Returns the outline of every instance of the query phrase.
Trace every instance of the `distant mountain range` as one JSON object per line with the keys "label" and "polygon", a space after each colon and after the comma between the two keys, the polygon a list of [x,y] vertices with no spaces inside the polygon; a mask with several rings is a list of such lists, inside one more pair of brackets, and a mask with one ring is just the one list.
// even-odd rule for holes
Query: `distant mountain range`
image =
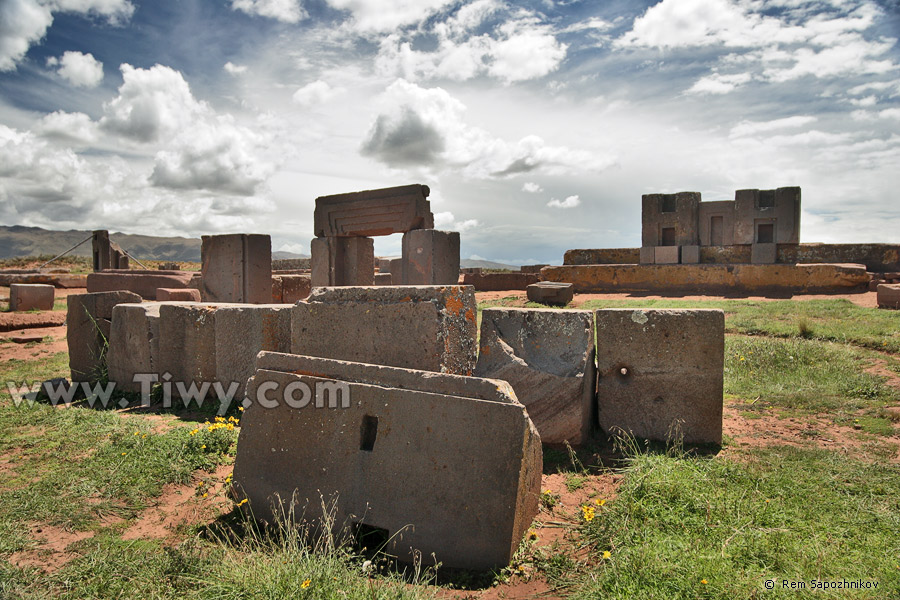
{"label": "distant mountain range", "polygon": [[[93,232],[77,230],[59,231],[48,230],[36,227],[12,226],[0,226],[0,259],[44,255],[57,255],[91,236]],[[111,233],[110,238],[137,259],[164,260],[183,262],[200,262],[201,240],[196,238],[148,236],[118,233]],[[461,259],[460,264],[463,268],[511,269],[517,270],[518,266],[482,260]],[[275,250],[272,254],[273,259],[285,259],[310,258],[306,255]],[[89,241],[72,251],[70,255],[91,257],[91,245]]]}

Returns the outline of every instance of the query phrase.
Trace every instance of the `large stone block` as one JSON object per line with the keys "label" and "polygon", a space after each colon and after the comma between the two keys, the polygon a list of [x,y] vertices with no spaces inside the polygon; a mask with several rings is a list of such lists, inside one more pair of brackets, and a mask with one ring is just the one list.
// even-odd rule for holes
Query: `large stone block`
{"label": "large stone block", "polygon": [[176,289],[170,288],[157,288],[156,299],[158,301],[182,301],[180,302],[191,301],[197,302],[201,301],[201,295],[199,290],[191,288]]}
{"label": "large stone block", "polygon": [[465,286],[393,286],[389,287],[344,287],[314,288],[306,302],[295,304],[292,315],[292,353],[359,362],[465,375],[470,375],[475,366],[476,306],[473,288]]}
{"label": "large stone block", "polygon": [[111,331],[113,307],[122,303],[141,303],[141,296],[127,291],[114,291],[71,295],[66,298],[68,306],[66,320],[70,370],[72,382],[92,382],[97,380],[106,368],[106,350]]}
{"label": "large stone block", "polygon": [[900,284],[880,284],[877,288],[877,302],[879,307],[884,308],[900,309]]}
{"label": "large stone block", "polygon": [[87,275],[86,286],[89,293],[107,292],[124,290],[138,294],[145,300],[155,301],[157,297],[156,290],[160,288],[175,289],[181,289],[188,288],[193,277],[193,273],[185,271],[134,270],[108,270]]}
{"label": "large stone block", "polygon": [[312,287],[339,286],[370,286],[374,284],[374,239],[365,237],[325,237],[311,240],[311,283]]}
{"label": "large stone block", "polygon": [[11,284],[9,287],[9,307],[11,311],[46,310],[52,310],[55,298],[55,289],[53,285],[45,284]]}
{"label": "large stone block", "polygon": [[608,435],[623,432],[642,438],[666,441],[681,436],[684,442],[692,444],[709,443],[720,444],[722,439],[723,380],[724,366],[724,313],[719,310],[668,310],[604,309],[596,311],[598,384],[597,389],[599,425]]}
{"label": "large stone block", "polygon": [[393,275],[387,271],[383,273],[376,273],[374,277],[374,286],[389,286],[393,284]]}
{"label": "large stone block", "polygon": [[495,291],[518,290],[526,290],[528,285],[538,282],[541,278],[540,274],[531,273],[513,272],[505,273],[502,272],[498,273],[467,273],[463,275],[463,284],[473,286],[476,291]]}
{"label": "large stone block", "polygon": [[[502,567],[509,563],[538,510],[542,464],[540,439],[523,406],[504,382],[330,360],[260,353],[257,371],[250,383],[251,399],[262,393],[279,404],[271,409],[255,403],[244,412],[234,472],[236,492],[246,497],[255,517],[270,522],[282,514],[278,502],[297,502],[292,514],[321,531],[323,502],[336,508],[329,522],[338,538],[355,529],[387,541],[386,552],[410,563],[418,553],[427,563],[440,562],[445,566],[481,570]],[[313,400],[303,406],[298,387],[306,385],[312,399],[319,384],[344,386],[347,408],[318,408]],[[293,385],[296,408],[283,401],[285,388]]]}
{"label": "large stone block", "polygon": [[[640,248],[639,263],[642,264],[655,264],[655,246],[644,246]],[[580,264],[590,264],[588,263],[577,263]]]}
{"label": "large stone block", "polygon": [[429,229],[434,227],[433,217],[427,197],[431,191],[427,186],[417,184],[411,185],[318,197],[316,201],[314,216],[314,228],[316,237],[339,236],[360,236],[389,235],[395,233],[403,233],[415,229]]}
{"label": "large stone block", "polygon": [[776,262],[777,254],[777,244],[773,243],[754,243],[751,247],[751,264],[772,264]]}
{"label": "large stone block", "polygon": [[569,283],[547,282],[538,282],[527,286],[527,297],[529,301],[550,305],[558,305],[565,306],[574,299],[574,286]]}
{"label": "large stone block", "polygon": [[297,275],[281,275],[282,285],[282,298],[281,303],[288,304],[293,304],[308,297],[311,290],[311,277],[308,275],[299,274]]}
{"label": "large stone block", "polygon": [[681,264],[696,264],[700,262],[700,247],[696,245],[681,246]]}
{"label": "large stone block", "polygon": [[458,232],[450,232],[431,229],[422,229],[406,232],[402,237],[403,285],[455,285],[459,278],[460,252],[460,237]]}
{"label": "large stone block", "polygon": [[167,303],[160,306],[160,337],[159,366],[160,372],[170,374],[173,382],[181,382],[186,386],[195,381],[198,386],[205,382],[219,382],[226,391],[233,382],[238,384],[237,399],[243,395],[247,379],[252,375],[256,353],[262,350],[287,352],[290,346],[290,305],[282,304],[254,305],[230,303]]}
{"label": "large stone block", "polygon": [[480,350],[475,376],[508,381],[513,388],[519,401],[526,406],[543,442],[581,444],[589,439],[596,413],[594,409],[595,383],[593,318],[590,311],[573,310],[488,308],[482,312]]}
{"label": "large stone block", "polygon": [[680,246],[658,246],[654,248],[654,264],[680,264]]}
{"label": "large stone block", "polygon": [[263,304],[271,302],[272,283],[271,254],[271,236],[256,234],[230,234],[228,235],[202,236],[201,248],[202,276],[201,294],[204,302],[225,302]]}
{"label": "large stone block", "polygon": [[159,350],[160,332],[159,328],[160,302],[148,302],[140,304],[119,304],[114,307],[109,341],[108,364],[109,380],[117,383],[117,390],[132,392],[141,392],[141,383],[135,381],[135,375],[160,375],[159,362]]}

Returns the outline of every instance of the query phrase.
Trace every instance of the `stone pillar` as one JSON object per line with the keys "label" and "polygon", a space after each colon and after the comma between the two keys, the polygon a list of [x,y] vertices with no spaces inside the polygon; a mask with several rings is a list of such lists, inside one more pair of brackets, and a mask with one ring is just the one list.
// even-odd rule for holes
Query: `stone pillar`
{"label": "stone pillar", "polygon": [[202,258],[202,275],[201,294],[205,302],[225,302],[263,304],[271,303],[272,297],[271,253],[271,239],[269,235],[247,234],[230,234],[232,235],[202,236],[201,254]]}
{"label": "stone pillar", "polygon": [[403,285],[454,285],[458,283],[460,258],[460,237],[458,232],[449,232],[430,229],[411,230],[403,235],[402,245]]}
{"label": "stone pillar", "polygon": [[338,286],[374,286],[374,239],[367,237],[337,237],[330,236],[314,238],[311,243],[311,287]]}

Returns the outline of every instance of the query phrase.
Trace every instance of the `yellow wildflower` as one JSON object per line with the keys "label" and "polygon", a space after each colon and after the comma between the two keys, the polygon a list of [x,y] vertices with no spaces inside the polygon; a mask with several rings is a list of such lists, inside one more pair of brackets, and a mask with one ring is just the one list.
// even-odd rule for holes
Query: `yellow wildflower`
{"label": "yellow wildflower", "polygon": [[595,502],[596,505],[601,507],[605,505],[606,501],[605,499],[596,499]]}
{"label": "yellow wildflower", "polygon": [[306,589],[310,587],[311,581],[311,579],[307,579],[302,582],[301,587],[302,589]]}
{"label": "yellow wildflower", "polygon": [[604,551],[602,554],[602,558],[605,560],[609,560],[611,557],[611,552],[609,551]]}
{"label": "yellow wildflower", "polygon": [[702,579],[701,582],[701,584],[705,585],[709,583],[708,582],[706,579]]}
{"label": "yellow wildflower", "polygon": [[592,506],[581,506],[582,510],[582,514],[584,521],[589,522],[593,520],[595,516],[595,510]]}
{"label": "yellow wildflower", "polygon": [[245,498],[236,504],[239,507],[249,502],[249,499]]}

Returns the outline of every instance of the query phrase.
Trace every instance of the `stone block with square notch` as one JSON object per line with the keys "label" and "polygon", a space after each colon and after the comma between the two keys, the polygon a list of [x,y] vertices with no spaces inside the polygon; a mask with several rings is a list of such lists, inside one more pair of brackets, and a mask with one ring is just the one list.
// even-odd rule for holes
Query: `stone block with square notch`
{"label": "stone block with square notch", "polygon": [[393,286],[389,287],[332,287],[314,288],[307,301],[296,304],[292,313],[292,353],[297,354],[455,374],[470,375],[475,366],[476,308],[474,290],[468,286]]}
{"label": "stone block with square notch", "polygon": [[597,389],[599,425],[606,434],[614,435],[622,431],[640,438],[666,441],[681,436],[685,444],[722,443],[722,426],[724,357],[724,313],[720,310],[670,310],[604,309],[596,311],[598,384]]}
{"label": "stone block with square notch", "polygon": [[427,186],[418,184],[318,197],[315,202],[314,221],[315,237],[389,235],[395,233],[403,233],[416,229],[430,229],[435,226],[428,198],[430,191]]}
{"label": "stone block with square notch", "polygon": [[14,283],[9,285],[9,307],[11,311],[48,310],[52,310],[55,298],[55,289],[53,285],[45,284],[18,284]]}
{"label": "stone block with square notch", "polygon": [[[253,403],[243,415],[234,473],[235,490],[255,517],[269,523],[278,518],[280,500],[297,503],[293,514],[321,533],[323,504],[334,507],[328,523],[339,540],[353,532],[379,532],[387,545],[383,551],[411,563],[417,552],[427,564],[441,563],[446,567],[482,570],[507,566],[538,510],[542,464],[541,440],[526,411],[506,382],[317,358],[261,353],[250,386],[250,397],[278,402],[272,409]],[[318,385],[342,386],[347,408],[317,408],[315,399]],[[288,386],[292,386],[292,407],[283,399]]]}
{"label": "stone block with square notch", "polygon": [[590,311],[575,310],[487,308],[482,313],[480,349],[475,376],[509,381],[519,400],[526,408],[544,443],[579,445],[590,439],[596,412],[594,408],[595,384],[593,315]]}
{"label": "stone block with square notch", "polygon": [[202,236],[201,246],[202,276],[201,294],[204,302],[226,302],[263,304],[270,303],[272,296],[271,239],[269,235],[251,234],[230,234],[228,235]]}

